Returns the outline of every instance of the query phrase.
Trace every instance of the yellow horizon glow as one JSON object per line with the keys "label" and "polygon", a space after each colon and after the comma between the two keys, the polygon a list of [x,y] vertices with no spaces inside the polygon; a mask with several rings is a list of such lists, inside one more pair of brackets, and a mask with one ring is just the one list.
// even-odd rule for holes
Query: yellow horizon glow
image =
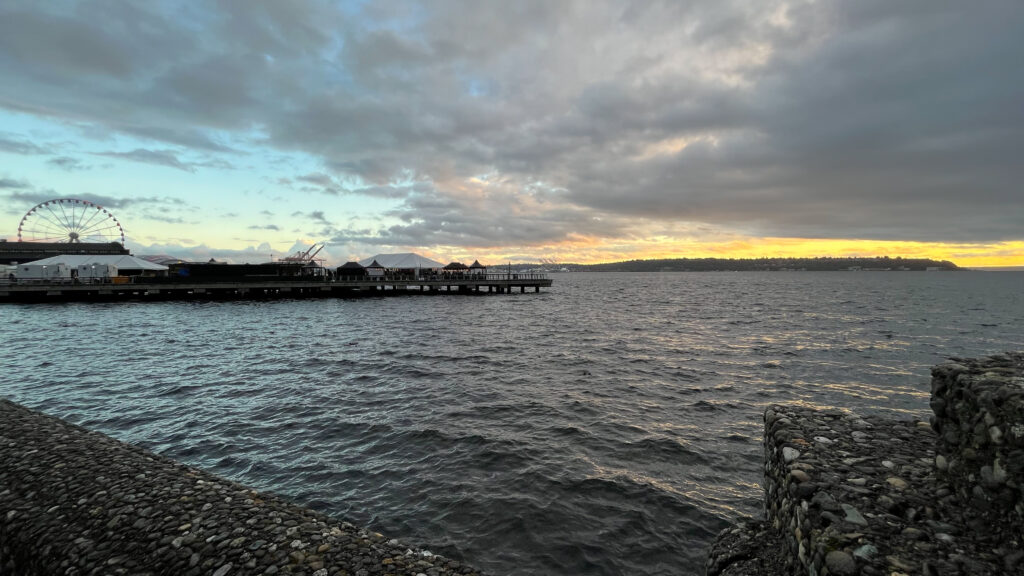
{"label": "yellow horizon glow", "polygon": [[846,239],[821,239],[766,237],[736,237],[722,241],[704,241],[697,239],[656,238],[643,240],[616,241],[611,239],[582,237],[551,245],[522,247],[517,250],[506,247],[469,248],[459,247],[434,247],[430,252],[437,254],[452,254],[460,258],[492,263],[531,261],[527,254],[538,254],[532,261],[543,259],[561,263],[593,264],[635,260],[686,258],[801,258],[824,257],[872,257],[881,256],[948,260],[962,267],[991,267],[1024,266],[1024,240],[987,243],[958,243]]}
{"label": "yellow horizon glow", "polygon": [[[870,257],[881,256],[948,260],[963,268],[986,267],[1024,267],[1024,240],[982,243],[962,243],[840,239],[827,239],[744,236],[718,233],[708,237],[694,236],[682,238],[670,235],[641,238],[631,237],[620,239],[577,235],[558,243],[511,247],[505,246],[467,247],[463,246],[381,247],[377,252],[415,252],[439,261],[479,261],[487,265],[497,265],[508,262],[519,263],[537,263],[543,261],[562,263],[589,264],[610,263],[633,260],[691,258],[763,258]],[[201,242],[205,247],[241,250],[256,247],[244,242],[215,242]],[[272,248],[275,254],[287,252],[290,248],[282,245]],[[314,243],[313,239],[296,241],[309,245]],[[368,257],[373,249],[366,247],[367,254],[358,257]],[[8,237],[7,241],[17,241],[17,237]]]}

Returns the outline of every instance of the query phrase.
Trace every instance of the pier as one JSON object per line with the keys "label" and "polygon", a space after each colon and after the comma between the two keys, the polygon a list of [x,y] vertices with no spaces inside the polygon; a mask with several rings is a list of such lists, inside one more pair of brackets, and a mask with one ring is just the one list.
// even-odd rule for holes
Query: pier
{"label": "pier", "polygon": [[202,281],[185,278],[133,276],[90,280],[71,279],[4,281],[0,285],[0,303],[21,302],[203,300],[271,299],[286,298],[344,298],[374,296],[428,295],[472,295],[540,292],[541,287],[550,287],[553,281],[544,274],[512,272],[418,278],[403,274],[358,277],[328,276],[250,278],[237,281]]}

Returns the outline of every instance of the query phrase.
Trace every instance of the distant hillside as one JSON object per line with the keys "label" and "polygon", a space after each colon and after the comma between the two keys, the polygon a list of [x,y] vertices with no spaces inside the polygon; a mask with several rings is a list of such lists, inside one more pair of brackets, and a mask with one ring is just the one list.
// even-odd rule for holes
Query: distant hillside
{"label": "distant hillside", "polygon": [[[960,270],[958,266],[951,262],[917,258],[885,257],[867,258],[765,258],[751,259],[691,258],[644,260],[634,260],[622,262],[589,265],[571,264],[561,264],[542,266],[549,270],[566,269],[570,271],[615,272],[706,271],[838,271],[859,270],[922,271],[931,269],[946,270]],[[522,269],[534,267],[537,265],[516,265],[512,267]]]}

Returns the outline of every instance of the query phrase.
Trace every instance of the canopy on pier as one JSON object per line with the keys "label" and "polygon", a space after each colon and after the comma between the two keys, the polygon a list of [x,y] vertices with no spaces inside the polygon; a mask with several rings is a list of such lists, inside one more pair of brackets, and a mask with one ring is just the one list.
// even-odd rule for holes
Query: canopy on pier
{"label": "canopy on pier", "polygon": [[364,266],[360,265],[358,262],[350,261],[337,268],[339,273],[352,274],[365,274],[366,271]]}
{"label": "canopy on pier", "polygon": [[173,264],[179,264],[187,262],[180,258],[164,254],[158,254],[156,255],[138,255],[137,258],[160,265],[169,266]]}
{"label": "canopy on pier", "polygon": [[360,260],[359,264],[369,267],[375,261],[383,267],[389,269],[440,269],[444,267],[444,264],[414,253],[399,253],[397,254],[379,254],[366,259]]}
{"label": "canopy on pier", "polygon": [[104,255],[71,254],[67,255],[59,255],[26,263],[34,265],[54,265],[62,263],[75,270],[79,265],[103,264],[110,264],[115,265],[118,271],[167,271],[169,267],[128,255]]}

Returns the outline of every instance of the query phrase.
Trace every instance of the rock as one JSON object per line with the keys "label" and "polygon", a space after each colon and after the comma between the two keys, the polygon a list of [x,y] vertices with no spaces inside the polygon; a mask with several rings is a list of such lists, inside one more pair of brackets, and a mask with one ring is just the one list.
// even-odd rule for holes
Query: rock
{"label": "rock", "polygon": [[782,450],[783,457],[785,462],[791,462],[796,459],[800,457],[801,453],[800,451],[794,448],[786,446]]}
{"label": "rock", "polygon": [[826,555],[825,562],[830,574],[837,576],[854,576],[858,573],[856,563],[851,555],[843,551],[833,550]]}
{"label": "rock", "polygon": [[841,507],[844,512],[845,518],[846,521],[859,526],[867,526],[868,522],[856,508],[848,504],[841,504]]}
{"label": "rock", "polygon": [[905,490],[908,486],[907,482],[901,478],[897,477],[887,477],[886,482],[894,488],[898,490]]}
{"label": "rock", "polygon": [[993,462],[992,469],[992,478],[994,483],[998,484],[1002,484],[1006,483],[1008,476],[1007,471],[1003,468],[999,459],[998,458]]}
{"label": "rock", "polygon": [[988,430],[989,438],[992,444],[999,445],[1003,444],[1002,431],[998,426],[991,426]]}
{"label": "rock", "polygon": [[221,566],[214,572],[212,576],[224,576],[229,573],[232,567],[232,563],[228,563]]}
{"label": "rock", "polygon": [[902,536],[910,540],[923,540],[927,538],[925,532],[919,529],[911,527],[906,527],[901,532]]}
{"label": "rock", "polygon": [[796,469],[790,471],[790,476],[796,481],[801,483],[809,481],[810,477],[807,473],[802,470]]}
{"label": "rock", "polygon": [[818,491],[811,500],[811,503],[826,511],[839,511],[841,508],[830,493],[823,491]]}
{"label": "rock", "polygon": [[1003,559],[1006,570],[1011,571],[1015,569],[1022,564],[1022,560],[1024,560],[1024,550],[1014,550],[1004,556]]}
{"label": "rock", "polygon": [[867,561],[878,555],[878,549],[873,545],[868,543],[862,545],[854,550],[853,555],[856,558]]}

